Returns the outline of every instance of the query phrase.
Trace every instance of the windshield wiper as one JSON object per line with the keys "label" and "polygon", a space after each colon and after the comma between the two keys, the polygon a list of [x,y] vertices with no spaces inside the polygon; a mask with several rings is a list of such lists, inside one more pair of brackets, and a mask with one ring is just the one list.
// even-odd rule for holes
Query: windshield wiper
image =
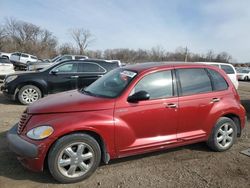
{"label": "windshield wiper", "polygon": [[79,90],[81,91],[81,92],[87,95],[94,96],[98,96],[90,91],[85,90],[85,88],[83,88]]}

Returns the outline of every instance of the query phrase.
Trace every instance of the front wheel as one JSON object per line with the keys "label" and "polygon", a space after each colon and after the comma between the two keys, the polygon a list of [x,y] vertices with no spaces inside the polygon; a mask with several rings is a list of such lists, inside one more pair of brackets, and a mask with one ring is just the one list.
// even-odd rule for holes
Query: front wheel
{"label": "front wheel", "polygon": [[19,91],[18,94],[18,98],[21,103],[25,105],[31,104],[32,103],[36,101],[42,97],[41,90],[37,87],[33,85],[27,85],[23,86]]}
{"label": "front wheel", "polygon": [[244,79],[244,81],[249,81],[247,80],[249,79],[247,75]]}
{"label": "front wheel", "polygon": [[73,134],[65,136],[59,139],[52,147],[49,153],[48,158],[48,163],[49,169],[53,177],[58,181],[62,183],[72,183],[80,181],[85,179],[88,177],[96,170],[100,163],[101,157],[101,151],[100,147],[98,143],[94,138],[90,136],[85,134],[77,133],[78,134]]}
{"label": "front wheel", "polygon": [[237,128],[233,120],[229,118],[225,117],[221,117],[217,122],[211,133],[208,141],[207,142],[208,145],[212,150],[217,151],[224,151],[229,149],[230,148],[231,148],[235,141],[237,136]]}

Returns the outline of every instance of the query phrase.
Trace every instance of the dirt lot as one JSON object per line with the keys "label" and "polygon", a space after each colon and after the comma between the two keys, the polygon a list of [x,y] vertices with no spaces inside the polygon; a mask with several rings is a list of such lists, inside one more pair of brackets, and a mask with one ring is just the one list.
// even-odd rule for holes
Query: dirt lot
{"label": "dirt lot", "polygon": [[[61,185],[56,183],[47,171],[40,173],[32,173],[22,167],[15,157],[15,155],[8,150],[5,136],[7,131],[18,119],[25,107],[16,103],[8,101],[0,92],[0,184],[0,188],[23,187],[113,187],[202,187],[230,187],[245,188],[250,187],[250,157],[240,154],[239,152],[250,147],[250,134],[249,121],[245,132],[235,145],[228,152],[219,153],[210,151],[204,143],[196,144],[192,145],[155,153],[111,161],[110,165],[103,165],[88,179],[80,183],[68,185]],[[248,119],[250,119],[250,82],[241,82],[239,90],[242,102],[247,110]]]}

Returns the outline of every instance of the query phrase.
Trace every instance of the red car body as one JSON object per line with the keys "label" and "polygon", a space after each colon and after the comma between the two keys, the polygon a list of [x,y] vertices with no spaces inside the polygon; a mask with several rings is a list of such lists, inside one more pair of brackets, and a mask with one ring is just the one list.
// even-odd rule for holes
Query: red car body
{"label": "red car body", "polygon": [[[18,157],[24,166],[34,171],[42,171],[44,167],[46,157],[52,145],[61,137],[76,132],[84,132],[88,134],[96,136],[102,140],[105,151],[110,159],[118,158],[168,148],[199,142],[207,141],[214,125],[218,119],[223,116],[230,117],[238,119],[238,136],[245,125],[245,110],[241,104],[236,90],[227,75],[220,69],[206,65],[181,63],[172,63],[168,64],[146,64],[131,66],[125,68],[138,72],[137,76],[119,96],[113,99],[97,97],[85,95],[76,90],[66,92],[49,96],[36,102],[28,107],[25,113],[29,115],[25,119],[24,126],[18,135],[20,139],[24,140],[38,148],[35,156],[25,156],[21,150],[11,138],[17,135],[8,134],[8,139],[10,143],[10,148],[18,154]],[[182,69],[183,68],[209,68],[218,72],[224,77],[228,84],[228,90],[197,94],[188,96],[174,96],[169,98],[152,100],[141,101],[138,103],[129,103],[127,100],[131,91],[138,81],[144,76],[153,72],[164,70]],[[51,125],[54,130],[53,134],[47,138],[39,141],[33,140],[27,137],[26,134],[31,129],[41,125]],[[220,98],[220,102],[215,103],[211,102],[215,97]]]}

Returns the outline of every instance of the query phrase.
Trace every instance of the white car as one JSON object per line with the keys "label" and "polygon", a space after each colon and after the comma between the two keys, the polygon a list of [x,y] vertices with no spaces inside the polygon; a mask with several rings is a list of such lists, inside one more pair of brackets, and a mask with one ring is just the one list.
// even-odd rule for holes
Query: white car
{"label": "white car", "polygon": [[229,78],[230,78],[236,89],[238,89],[239,83],[237,78],[237,74],[236,70],[234,66],[228,63],[224,63],[212,62],[196,62],[199,63],[203,63],[211,65],[216,66],[225,71]]}
{"label": "white car", "polygon": [[15,73],[13,64],[6,58],[4,58],[0,57],[0,80],[3,80],[4,79],[6,75],[10,74]]}
{"label": "white car", "polygon": [[13,53],[12,53],[10,57],[10,60],[15,62],[19,62],[25,64],[27,64],[29,62],[35,62],[39,59],[37,57],[29,54],[17,52]]}
{"label": "white car", "polygon": [[240,70],[237,72],[237,76],[238,80],[242,80],[246,81],[250,80],[250,69],[242,69],[244,70]]}

